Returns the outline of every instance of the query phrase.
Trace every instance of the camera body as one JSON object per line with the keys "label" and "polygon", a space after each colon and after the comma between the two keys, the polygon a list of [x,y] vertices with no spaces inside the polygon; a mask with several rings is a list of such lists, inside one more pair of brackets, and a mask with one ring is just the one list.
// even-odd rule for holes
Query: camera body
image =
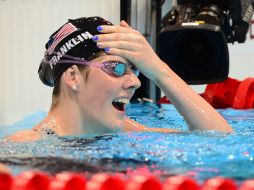
{"label": "camera body", "polygon": [[254,2],[251,0],[178,0],[176,5],[166,14],[162,20],[162,25],[163,27],[159,34],[159,54],[162,60],[166,62],[171,68],[189,84],[201,84],[217,82],[227,79],[229,68],[229,55],[227,43],[232,43],[236,41],[244,44],[253,13],[253,8]]}

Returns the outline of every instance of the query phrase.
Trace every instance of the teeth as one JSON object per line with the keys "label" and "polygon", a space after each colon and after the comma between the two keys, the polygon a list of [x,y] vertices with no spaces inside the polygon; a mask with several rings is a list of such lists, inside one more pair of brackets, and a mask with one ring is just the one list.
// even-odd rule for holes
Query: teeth
{"label": "teeth", "polygon": [[127,98],[119,98],[115,100],[114,101],[114,102],[118,102],[126,104],[129,103],[129,99]]}

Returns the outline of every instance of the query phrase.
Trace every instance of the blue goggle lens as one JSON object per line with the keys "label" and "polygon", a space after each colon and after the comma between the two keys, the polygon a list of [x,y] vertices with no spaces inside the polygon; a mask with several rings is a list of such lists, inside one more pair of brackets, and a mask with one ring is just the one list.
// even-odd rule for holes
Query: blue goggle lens
{"label": "blue goggle lens", "polygon": [[126,75],[124,74],[134,73],[137,77],[139,74],[139,70],[134,67],[135,66],[130,67],[124,63],[118,62],[107,62],[103,65],[102,69],[109,74],[113,76],[120,77]]}
{"label": "blue goggle lens", "polygon": [[134,74],[138,77],[140,73],[140,71],[139,70],[135,68],[136,69],[133,69]]}
{"label": "blue goggle lens", "polygon": [[123,76],[126,72],[126,65],[122,63],[118,63],[120,64],[116,64],[116,66],[114,68],[114,73],[118,76]]}

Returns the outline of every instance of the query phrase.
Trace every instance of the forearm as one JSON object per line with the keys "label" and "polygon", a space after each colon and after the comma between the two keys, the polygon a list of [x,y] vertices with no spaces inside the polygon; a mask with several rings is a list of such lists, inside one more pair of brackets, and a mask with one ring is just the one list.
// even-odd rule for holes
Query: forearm
{"label": "forearm", "polygon": [[226,132],[232,132],[232,129],[224,118],[209,104],[193,90],[178,76],[164,63],[162,63],[161,66],[162,67],[161,72],[155,80],[156,85],[160,88],[175,106],[179,112],[184,118],[188,124],[189,130],[214,130]]}
{"label": "forearm", "polygon": [[125,119],[125,126],[124,131],[127,132],[131,132],[129,131],[134,132],[132,131],[141,132],[154,132],[169,133],[173,133],[180,132],[179,130],[164,128],[155,128],[147,127],[133,120],[128,118],[127,116]]}

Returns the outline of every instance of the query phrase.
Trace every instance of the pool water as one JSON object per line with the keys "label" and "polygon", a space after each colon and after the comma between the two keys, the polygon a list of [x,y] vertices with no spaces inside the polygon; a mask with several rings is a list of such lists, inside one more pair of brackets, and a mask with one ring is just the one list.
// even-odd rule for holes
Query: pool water
{"label": "pool water", "polygon": [[95,173],[103,171],[114,172],[121,172],[125,173],[132,169],[146,167],[152,172],[159,173],[162,178],[170,175],[179,174],[191,176],[201,182],[216,175],[233,178],[239,182],[254,177],[254,110],[240,110],[228,109],[218,110],[226,119],[234,129],[236,133],[230,134],[226,134],[212,131],[206,132],[189,132],[183,118],[172,105],[158,105],[150,103],[143,103],[141,104],[130,104],[127,108],[127,115],[131,118],[141,123],[151,127],[179,129],[184,132],[177,134],[167,134],[147,132],[143,133],[137,132],[123,133],[93,137],[86,136],[70,137],[49,137],[37,142],[27,143],[14,143],[6,142],[2,137],[21,129],[26,129],[31,128],[45,117],[46,112],[37,112],[10,126],[0,126],[0,162],[7,164],[10,168],[13,174],[17,174],[23,171],[34,169],[38,169],[52,174],[67,170],[72,171]]}

